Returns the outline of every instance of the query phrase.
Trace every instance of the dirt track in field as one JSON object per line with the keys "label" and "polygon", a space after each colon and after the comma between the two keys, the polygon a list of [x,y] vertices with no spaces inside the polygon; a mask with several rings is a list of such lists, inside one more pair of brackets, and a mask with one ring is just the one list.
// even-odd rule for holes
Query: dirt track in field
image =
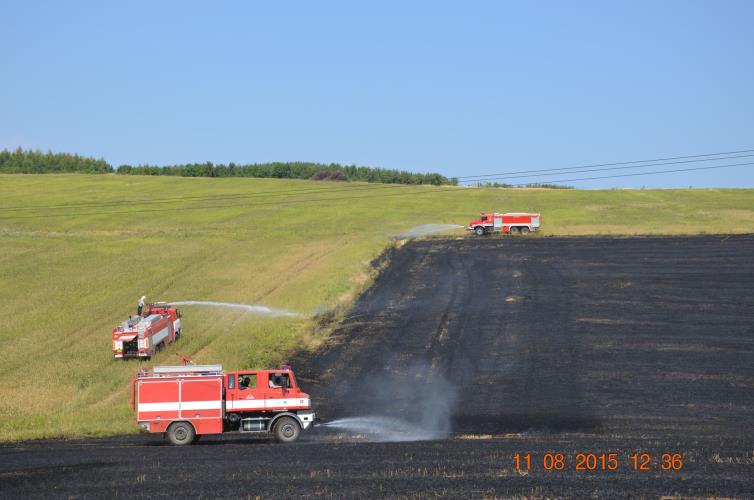
{"label": "dirt track in field", "polygon": [[[4,495],[117,496],[448,496],[503,497],[516,496],[613,497],[634,495],[751,496],[754,483],[754,236],[690,238],[548,238],[433,240],[410,243],[398,250],[377,283],[363,295],[322,352],[296,360],[294,367],[324,420],[379,415],[397,418],[450,437],[428,441],[388,443],[358,442],[363,436],[316,429],[296,445],[284,446],[232,436],[204,439],[198,447],[172,448],[149,436],[66,442],[38,442],[0,448],[0,490]],[[575,471],[577,453],[617,453],[617,471]],[[661,471],[662,453],[682,453],[684,464],[680,471]],[[542,465],[544,453],[562,452],[565,470],[545,471]],[[513,454],[531,452],[533,470],[522,474],[513,470]],[[652,459],[649,471],[633,471],[630,456],[645,451]]]}

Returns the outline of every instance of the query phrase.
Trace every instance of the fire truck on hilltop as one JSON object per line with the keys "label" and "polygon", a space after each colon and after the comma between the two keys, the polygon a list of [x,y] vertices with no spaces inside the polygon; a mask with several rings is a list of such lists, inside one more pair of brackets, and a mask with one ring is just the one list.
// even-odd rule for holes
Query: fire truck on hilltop
{"label": "fire truck on hilltop", "polygon": [[538,213],[516,213],[481,213],[479,219],[470,221],[466,229],[471,231],[480,236],[486,235],[495,232],[507,233],[513,235],[521,234],[525,235],[533,231],[539,231],[541,223],[541,215]]}
{"label": "fire truck on hilltop", "polygon": [[279,370],[245,370],[224,372],[221,365],[188,365],[184,366],[161,366],[139,372],[132,381],[131,405],[139,425],[149,433],[163,433],[166,440],[175,445],[193,444],[204,434],[217,434],[229,432],[250,433],[271,433],[279,442],[292,442],[298,439],[302,431],[310,427],[316,418],[311,406],[310,396],[300,390],[290,367],[283,365]]}
{"label": "fire truck on hilltop", "polygon": [[165,346],[178,340],[182,332],[180,311],[164,302],[148,303],[141,316],[131,317],[114,328],[112,334],[113,354],[115,358],[120,359],[136,358],[149,359],[153,354],[162,350]]}

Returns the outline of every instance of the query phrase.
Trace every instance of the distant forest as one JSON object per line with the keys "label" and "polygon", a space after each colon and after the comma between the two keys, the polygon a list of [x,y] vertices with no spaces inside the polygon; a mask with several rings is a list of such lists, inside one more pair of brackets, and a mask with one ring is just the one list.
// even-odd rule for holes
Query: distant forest
{"label": "distant forest", "polygon": [[310,179],[317,180],[344,180],[378,183],[407,184],[456,185],[458,179],[446,177],[436,173],[414,173],[406,171],[350,165],[312,163],[308,162],[279,162],[238,165],[234,163],[216,165],[210,162],[176,165],[162,167],[154,166],[137,166],[123,165],[118,168],[117,173],[123,175],[159,175],[193,177],[244,177]]}
{"label": "distant forest", "polygon": [[547,183],[539,183],[517,184],[502,183],[496,182],[480,181],[469,185],[477,187],[485,187],[508,188],[534,188],[557,189],[574,189],[574,186],[566,185]]}
{"label": "distant forest", "polygon": [[[116,170],[103,159],[96,159],[75,154],[46,152],[18,148],[12,151],[5,149],[0,152],[0,173],[14,174],[69,173],[102,174],[115,172],[120,175],[180,176],[185,177],[242,177],[304,179],[327,181],[355,181],[377,183],[419,185],[423,184],[436,185],[459,185],[458,178],[449,178],[437,173],[414,173],[408,171],[332,163],[326,164],[307,162],[281,162],[246,164],[240,165],[233,163],[216,165],[210,162],[173,165],[164,167],[145,165],[134,166],[122,165]],[[528,184],[524,186],[481,181],[473,185],[480,187],[531,187],[557,189],[572,189],[571,186],[543,183]]]}
{"label": "distant forest", "polygon": [[193,177],[238,177],[283,178],[340,181],[358,181],[375,183],[451,185],[457,184],[457,180],[448,178],[436,173],[415,173],[406,171],[339,164],[321,164],[306,162],[282,162],[238,165],[233,163],[215,165],[211,162],[176,165],[162,167],[145,165],[141,166],[122,165],[115,171],[113,167],[103,159],[88,158],[76,154],[45,152],[18,148],[12,152],[6,149],[0,151],[0,173],[27,174],[56,173],[78,173],[95,174],[116,172],[121,175],[159,175]]}
{"label": "distant forest", "polygon": [[27,174],[50,173],[85,173],[89,174],[112,173],[114,168],[104,160],[84,157],[76,154],[44,152],[37,150],[23,150],[19,148],[13,151],[5,149],[0,152],[0,173],[16,173]]}

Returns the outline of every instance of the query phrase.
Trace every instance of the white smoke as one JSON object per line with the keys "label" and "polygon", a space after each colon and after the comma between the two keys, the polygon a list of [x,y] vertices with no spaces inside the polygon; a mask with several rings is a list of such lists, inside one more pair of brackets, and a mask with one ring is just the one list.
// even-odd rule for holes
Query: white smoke
{"label": "white smoke", "polygon": [[282,309],[270,308],[266,306],[210,301],[170,301],[169,304],[179,306],[204,306],[215,307],[238,310],[254,314],[263,315],[273,317],[298,317],[302,314]]}
{"label": "white smoke", "polygon": [[405,239],[416,238],[432,234],[444,232],[454,229],[462,228],[465,226],[453,224],[425,224],[414,227],[407,231],[397,236],[398,239]]}
{"label": "white smoke", "polygon": [[355,415],[320,424],[325,428],[342,430],[359,438],[377,442],[387,441],[391,442],[445,439],[452,431],[452,415],[458,401],[458,389],[424,360],[407,364],[400,363],[398,357],[392,356],[383,365],[385,370],[364,379],[353,381],[345,389],[345,394],[350,395]]}

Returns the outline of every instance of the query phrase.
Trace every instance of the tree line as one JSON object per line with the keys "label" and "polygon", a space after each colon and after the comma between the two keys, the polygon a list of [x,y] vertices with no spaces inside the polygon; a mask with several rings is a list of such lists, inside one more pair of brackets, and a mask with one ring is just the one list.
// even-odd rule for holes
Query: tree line
{"label": "tree line", "polygon": [[[301,179],[419,185],[423,184],[438,185],[458,185],[458,178],[449,178],[437,173],[417,173],[401,170],[377,168],[353,165],[343,165],[335,163],[325,164],[309,162],[283,162],[239,164],[188,163],[161,167],[148,165],[120,165],[116,171],[106,160],[82,156],[77,154],[45,152],[35,150],[18,148],[12,151],[5,149],[0,152],[0,173],[38,174],[43,173],[75,173],[98,174],[115,172],[121,175],[151,175],[193,177],[244,177]],[[530,187],[556,189],[572,189],[572,186],[543,183],[534,183],[523,186],[517,186],[505,183],[481,181],[473,184],[478,187]]]}
{"label": "tree line", "polygon": [[90,174],[109,173],[114,171],[113,167],[103,159],[96,159],[82,156],[77,154],[45,152],[38,150],[25,150],[18,148],[12,152],[6,149],[0,151],[0,173],[23,174],[54,173],[86,173]]}
{"label": "tree line", "polygon": [[35,150],[18,148],[12,151],[5,149],[0,152],[0,173],[23,174],[62,173],[77,173],[96,174],[116,172],[121,175],[153,175],[195,177],[246,177],[354,181],[378,183],[448,185],[457,183],[457,179],[450,179],[437,173],[417,173],[401,170],[377,168],[353,165],[323,164],[308,162],[275,162],[271,163],[237,164],[189,163],[162,167],[147,165],[132,166],[122,165],[116,169],[103,159],[97,159],[76,154],[45,152]]}
{"label": "tree line", "polygon": [[533,188],[556,189],[574,189],[574,186],[548,183],[513,184],[496,182],[483,181],[479,181],[472,184],[473,186],[480,187],[510,188]]}
{"label": "tree line", "polygon": [[122,175],[153,175],[195,177],[243,177],[330,180],[348,180],[374,183],[452,185],[457,184],[457,179],[449,178],[437,173],[416,173],[407,171],[351,165],[343,165],[335,163],[323,164],[308,162],[274,162],[270,163],[238,164],[233,163],[216,165],[211,162],[164,166],[164,167],[144,165],[137,166],[121,165],[116,172]]}

